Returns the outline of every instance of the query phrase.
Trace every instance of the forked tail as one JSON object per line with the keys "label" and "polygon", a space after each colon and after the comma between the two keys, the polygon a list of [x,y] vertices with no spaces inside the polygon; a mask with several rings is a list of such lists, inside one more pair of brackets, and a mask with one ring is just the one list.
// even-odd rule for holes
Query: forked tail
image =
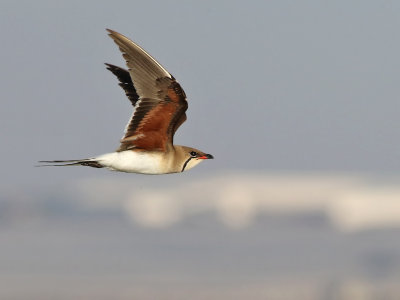
{"label": "forked tail", "polygon": [[84,159],[80,160],[63,160],[43,161],[38,161],[44,165],[38,165],[38,167],[53,166],[77,166],[79,165],[92,167],[97,168],[103,168],[103,167],[98,161],[91,159]]}

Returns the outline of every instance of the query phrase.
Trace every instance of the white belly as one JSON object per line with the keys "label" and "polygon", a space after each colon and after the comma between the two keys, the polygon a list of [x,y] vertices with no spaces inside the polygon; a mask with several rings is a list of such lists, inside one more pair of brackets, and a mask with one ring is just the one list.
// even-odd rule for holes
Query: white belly
{"label": "white belly", "polygon": [[135,151],[126,151],[109,153],[96,157],[95,160],[105,167],[111,170],[123,172],[133,173],[152,174],[161,174],[166,173],[164,169],[165,169],[164,164],[162,164],[163,156],[152,153]]}

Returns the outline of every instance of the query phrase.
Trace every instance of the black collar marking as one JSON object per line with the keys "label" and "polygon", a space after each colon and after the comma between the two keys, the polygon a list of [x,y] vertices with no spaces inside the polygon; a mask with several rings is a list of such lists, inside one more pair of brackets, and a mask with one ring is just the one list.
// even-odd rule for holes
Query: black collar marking
{"label": "black collar marking", "polygon": [[182,172],[183,172],[188,163],[193,157],[190,157],[190,158],[186,160],[181,171]]}

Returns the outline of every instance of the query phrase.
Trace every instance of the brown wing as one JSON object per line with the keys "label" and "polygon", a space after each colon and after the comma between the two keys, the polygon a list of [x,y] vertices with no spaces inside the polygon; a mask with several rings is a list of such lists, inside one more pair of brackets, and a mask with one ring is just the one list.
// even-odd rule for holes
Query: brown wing
{"label": "brown wing", "polygon": [[188,106],[185,94],[183,90],[170,73],[169,73],[153,58],[137,45],[124,36],[114,31],[107,29],[110,36],[119,47],[126,61],[131,79],[135,90],[139,97],[134,113],[125,130],[125,134],[117,151],[122,151],[130,149],[137,149],[166,151],[168,147],[173,145],[173,135],[180,125],[186,120],[186,116],[185,112]]}

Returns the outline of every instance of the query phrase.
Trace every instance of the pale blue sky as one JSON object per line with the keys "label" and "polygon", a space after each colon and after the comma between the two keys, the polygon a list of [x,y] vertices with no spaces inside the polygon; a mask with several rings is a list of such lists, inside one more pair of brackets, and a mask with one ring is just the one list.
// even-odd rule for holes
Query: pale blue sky
{"label": "pale blue sky", "polygon": [[131,114],[131,107],[113,76],[104,68],[104,62],[125,66],[119,50],[107,36],[104,28],[110,28],[123,33],[142,46],[175,76],[184,88],[189,100],[188,121],[179,129],[175,143],[197,147],[214,155],[216,159],[203,164],[190,172],[200,173],[242,169],[271,171],[288,170],[310,170],[372,172],[398,172],[400,147],[400,83],[400,41],[398,31],[400,27],[400,1],[390,1],[112,1],[4,1],[0,2],[1,64],[1,96],[0,124],[3,185],[61,180],[89,176],[125,176],[87,168],[49,169],[32,168],[36,161],[46,159],[69,159],[82,158],[113,151]]}

